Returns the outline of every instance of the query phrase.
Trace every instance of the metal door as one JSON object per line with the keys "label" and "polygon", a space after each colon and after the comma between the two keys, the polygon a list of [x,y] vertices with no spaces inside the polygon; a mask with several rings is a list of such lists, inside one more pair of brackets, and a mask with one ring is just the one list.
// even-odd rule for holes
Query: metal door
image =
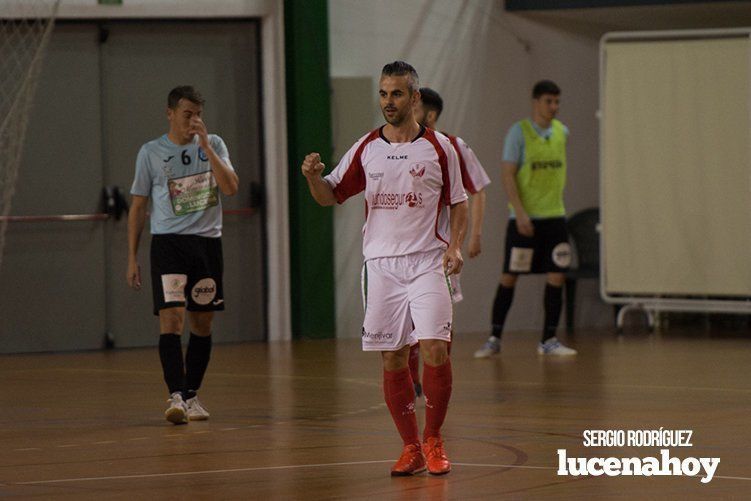
{"label": "metal door", "polygon": [[[218,134],[225,140],[240,181],[239,194],[222,200],[225,211],[249,208],[251,182],[261,183],[262,163],[260,124],[260,59],[257,22],[155,22],[109,23],[102,26],[101,47],[102,69],[102,110],[105,126],[103,134],[106,183],[117,185],[129,192],[133,178],[136,154],[142,144],[167,132],[166,107],[167,93],[175,86],[189,84],[197,88],[205,97],[204,116],[209,132]],[[258,215],[229,213],[224,216],[223,239],[225,266],[224,284],[226,310],[215,317],[215,341],[265,340],[264,321],[262,218]],[[138,346],[156,343],[159,323],[151,314],[151,295],[149,286],[137,293],[127,288],[124,280],[127,257],[127,223],[124,219],[112,225],[107,269],[108,281],[108,322],[116,346]],[[150,284],[148,262],[149,237],[145,234],[141,245],[140,262],[146,283]]]}

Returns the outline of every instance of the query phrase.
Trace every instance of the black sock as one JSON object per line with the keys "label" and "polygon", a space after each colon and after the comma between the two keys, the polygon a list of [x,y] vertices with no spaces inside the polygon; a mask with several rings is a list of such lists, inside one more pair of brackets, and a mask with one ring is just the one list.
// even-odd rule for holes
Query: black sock
{"label": "black sock", "polygon": [[508,312],[512,303],[514,292],[514,287],[506,287],[500,284],[497,289],[492,312],[492,336],[496,337],[500,339]]}
{"label": "black sock", "polygon": [[561,313],[562,307],[562,287],[546,284],[544,295],[544,300],[545,318],[542,339],[542,343],[555,336]]}
{"label": "black sock", "polygon": [[181,341],[181,337],[176,334],[161,334],[159,340],[159,353],[165,381],[171,394],[175,392],[182,392],[184,388],[184,381],[185,377]]}
{"label": "black sock", "polygon": [[212,339],[211,335],[202,337],[191,333],[186,356],[186,398],[193,398],[200,387],[210,359],[212,343]]}

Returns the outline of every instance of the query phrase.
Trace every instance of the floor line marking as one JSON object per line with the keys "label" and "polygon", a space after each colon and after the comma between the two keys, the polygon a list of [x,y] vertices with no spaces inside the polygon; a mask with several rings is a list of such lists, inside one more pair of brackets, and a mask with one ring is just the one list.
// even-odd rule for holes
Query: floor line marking
{"label": "floor line marking", "polygon": [[751,478],[749,477],[726,476],[725,476],[716,475],[715,474],[713,478],[718,478],[736,480],[751,480]]}
{"label": "floor line marking", "polygon": [[540,466],[518,465],[494,464],[470,463],[462,463],[452,462],[453,466],[481,467],[513,468],[530,469],[557,469],[557,467],[549,466]]}
{"label": "floor line marking", "polygon": [[153,478],[208,474],[260,471],[293,469],[356,465],[375,464],[380,463],[393,462],[393,458],[386,460],[362,461],[351,462],[329,463],[316,464],[294,465],[277,466],[211,470],[184,472],[131,475],[75,478],[35,481],[21,482],[14,483],[16,485],[33,485],[57,483],[82,482],[104,480],[113,480],[147,478]]}
{"label": "floor line marking", "polygon": [[[228,473],[259,471],[284,470],[308,468],[365,465],[370,464],[391,463],[392,459],[384,460],[362,461],[310,464],[243,468],[182,472],[134,475],[91,477],[73,478],[22,482],[17,482],[12,485],[34,485],[60,483],[83,482],[106,480],[115,480],[172,477],[192,475]],[[454,462],[453,466],[524,469],[556,470],[555,466],[541,466],[474,463]],[[733,480],[751,480],[751,477],[725,476],[715,475],[714,478]]]}

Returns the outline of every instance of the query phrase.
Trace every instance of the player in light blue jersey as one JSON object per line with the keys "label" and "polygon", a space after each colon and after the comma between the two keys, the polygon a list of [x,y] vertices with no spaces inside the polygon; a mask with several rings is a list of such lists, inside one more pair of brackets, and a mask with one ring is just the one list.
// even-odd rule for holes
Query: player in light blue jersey
{"label": "player in light blue jersey", "polygon": [[[212,341],[211,328],[214,312],[224,309],[222,282],[223,263],[221,242],[222,212],[219,192],[230,197],[238,191],[238,178],[232,166],[226,146],[219,136],[209,135],[201,116],[205,100],[192,86],[180,86],[169,92],[167,114],[170,132],[143,145],[137,156],[135,177],[131,190],[132,200],[128,220],[128,256],[127,281],[130,287],[139,290],[142,284],[138,253],[140,239],[145,223],[148,204],[151,199],[151,274],[154,314],[159,316],[160,326],[159,354],[170,396],[165,418],[175,424],[208,419],[209,414],[198,400],[197,393],[209,362]],[[181,342],[186,310],[189,318],[191,334],[184,360]]]}

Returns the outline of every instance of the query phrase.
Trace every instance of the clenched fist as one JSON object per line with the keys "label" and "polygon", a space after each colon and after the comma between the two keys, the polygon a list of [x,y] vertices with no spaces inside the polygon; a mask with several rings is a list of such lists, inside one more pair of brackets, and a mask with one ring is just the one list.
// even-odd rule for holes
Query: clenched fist
{"label": "clenched fist", "polygon": [[320,153],[309,153],[305,158],[302,164],[302,171],[303,175],[307,178],[311,178],[315,177],[320,176],[325,167],[325,165],[321,162]]}

